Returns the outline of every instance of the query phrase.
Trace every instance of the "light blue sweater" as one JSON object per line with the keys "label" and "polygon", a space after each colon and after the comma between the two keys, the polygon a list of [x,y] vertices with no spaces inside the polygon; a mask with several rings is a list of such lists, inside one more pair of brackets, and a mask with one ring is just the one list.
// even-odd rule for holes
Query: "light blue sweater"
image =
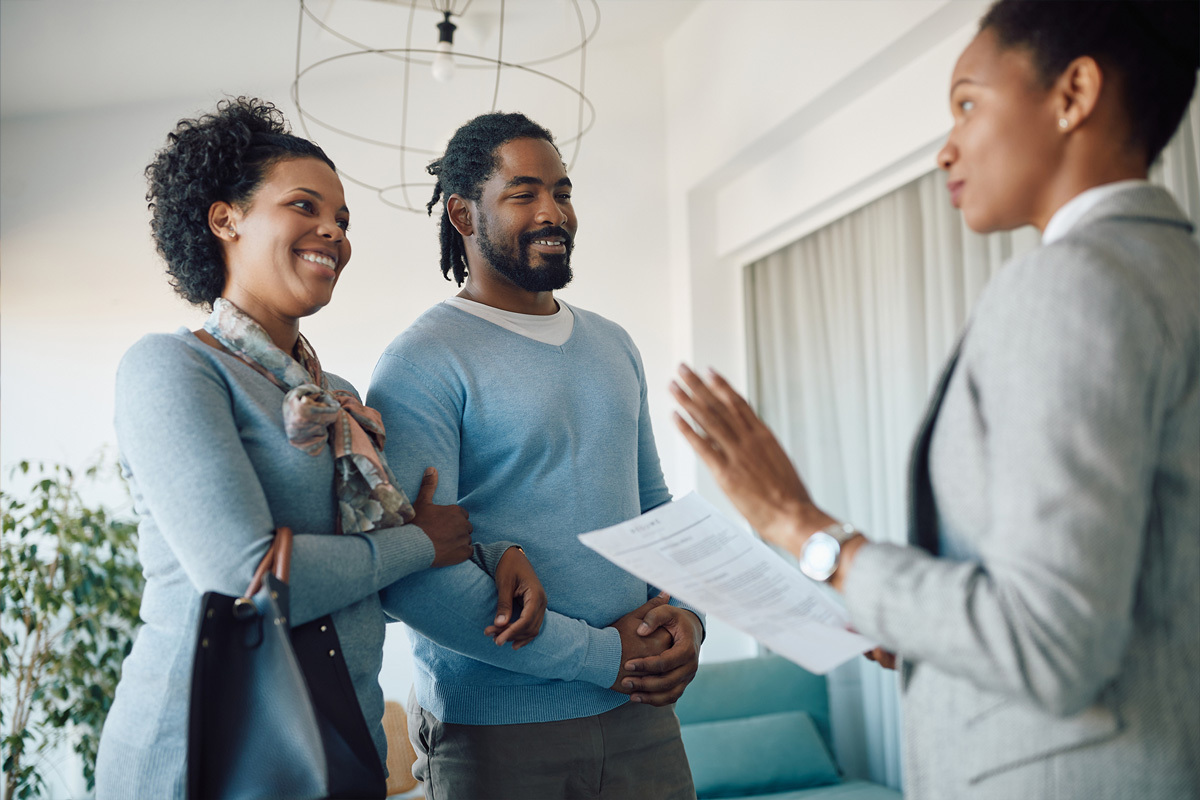
{"label": "light blue sweater", "polygon": [[[412,525],[357,535],[334,536],[333,455],[309,456],[287,442],[281,419],[282,391],[239,359],[211,348],[183,329],[176,333],[144,336],[124,356],[117,375],[115,423],[123,462],[139,517],[139,555],[146,581],[141,608],[142,624],[132,651],[123,664],[121,680],[103,731],[97,766],[98,798],[176,798],[184,795],[188,701],[201,594],[211,590],[235,596],[244,592],[278,525],[295,531],[290,583],[291,618],[296,625],[332,613],[356,696],[382,759],[387,751],[382,725],[383,697],[378,681],[385,630],[378,590],[399,578],[432,565],[434,546],[419,528]],[[418,481],[427,464],[392,464]],[[333,387],[354,391],[347,382],[329,374]]]}
{"label": "light blue sweater", "polygon": [[[497,647],[479,632],[494,610],[495,587],[472,563],[411,575],[383,592],[384,609],[412,627],[417,697],[422,706],[446,723],[507,724],[560,720],[601,714],[629,700],[611,689],[620,663],[620,637],[610,624],[658,592],[580,544],[577,534],[625,521],[669,500],[649,421],[645,378],[638,351],[623,329],[600,316],[575,308],[574,332],[563,346],[552,346],[517,334],[444,303],[430,309],[388,347],[376,367],[367,403],[381,412],[388,430],[387,455],[391,462],[440,464],[437,503],[459,503],[469,512],[477,541],[511,540],[522,545],[547,590],[550,608],[540,635],[520,651]],[[442,604],[436,614],[415,600],[424,596]],[[401,477],[406,492],[415,490],[419,475]]]}

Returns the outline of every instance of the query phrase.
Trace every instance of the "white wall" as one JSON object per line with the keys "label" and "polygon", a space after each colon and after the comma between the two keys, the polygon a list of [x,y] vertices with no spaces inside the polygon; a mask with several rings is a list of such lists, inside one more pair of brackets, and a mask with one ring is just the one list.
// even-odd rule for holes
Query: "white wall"
{"label": "white wall", "polygon": [[[972,35],[985,3],[978,0],[900,0],[893,2],[706,0],[668,39],[664,52],[667,92],[667,181],[675,354],[703,366],[712,365],[744,388],[745,356],[741,271],[746,264],[932,168],[934,151],[949,129],[948,80],[955,58]],[[694,478],[709,494],[713,488],[701,470]],[[693,464],[676,439],[676,461]]]}

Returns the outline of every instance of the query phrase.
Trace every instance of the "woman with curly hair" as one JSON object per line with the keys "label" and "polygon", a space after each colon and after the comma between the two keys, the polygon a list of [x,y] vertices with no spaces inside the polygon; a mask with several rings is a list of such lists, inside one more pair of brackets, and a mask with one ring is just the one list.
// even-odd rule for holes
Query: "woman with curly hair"
{"label": "woman with curly hair", "polygon": [[[471,525],[461,508],[430,503],[438,474],[427,468],[416,502],[409,503],[382,455],[384,432],[377,413],[361,404],[352,385],[323,369],[298,322],[326,305],[351,255],[348,207],[333,163],[317,145],[289,133],[281,113],[269,102],[240,98],[221,102],[214,113],[180,122],[147,169],[152,234],[178,294],[212,312],[201,330],[147,335],[127,351],[117,374],[115,423],[125,472],[141,519],[139,553],[146,578],[141,629],[126,661],[101,741],[96,773],[99,798],[177,798],[185,795],[190,682],[201,598],[208,590],[239,596],[271,545],[276,527],[295,530],[290,582],[291,625],[317,624],[330,651],[343,657],[349,680],[337,705],[351,711],[351,746],[361,767],[354,776],[330,775],[334,797],[338,785],[355,786],[353,796],[384,796],[383,696],[378,681],[385,630],[377,591],[415,571],[475,560],[502,586],[496,623],[487,630],[498,642],[520,645],[537,635],[545,605],[542,589],[519,547],[470,545]],[[513,597],[525,605],[519,619],[510,620]]]}

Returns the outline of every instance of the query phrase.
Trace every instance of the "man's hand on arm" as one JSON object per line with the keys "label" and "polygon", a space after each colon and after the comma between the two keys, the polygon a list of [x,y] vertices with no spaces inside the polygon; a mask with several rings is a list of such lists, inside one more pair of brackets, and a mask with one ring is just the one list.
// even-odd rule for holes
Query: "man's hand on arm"
{"label": "man's hand on arm", "polygon": [[666,649],[648,656],[626,655],[623,636],[623,661],[618,679],[619,691],[632,694],[632,701],[659,706],[674,703],[694,677],[698,666],[699,650],[703,635],[703,626],[699,618],[691,611],[666,604],[666,595],[661,595],[650,603],[662,598],[662,602],[648,609],[635,633],[643,639],[659,640],[664,631],[671,638]]}
{"label": "man's hand on arm", "polygon": [[419,490],[412,504],[416,515],[409,522],[421,529],[434,545],[435,555],[432,567],[452,566],[467,560],[472,555],[471,536],[474,528],[469,521],[467,512],[458,505],[438,505],[433,503],[433,497],[438,485],[439,477],[437,469],[431,466],[424,471]]}
{"label": "man's hand on arm", "polygon": [[514,650],[519,650],[540,633],[547,606],[547,595],[536,573],[520,546],[511,546],[502,557],[496,569],[497,608],[493,623],[485,629],[485,634],[493,638],[496,645],[512,642]]}

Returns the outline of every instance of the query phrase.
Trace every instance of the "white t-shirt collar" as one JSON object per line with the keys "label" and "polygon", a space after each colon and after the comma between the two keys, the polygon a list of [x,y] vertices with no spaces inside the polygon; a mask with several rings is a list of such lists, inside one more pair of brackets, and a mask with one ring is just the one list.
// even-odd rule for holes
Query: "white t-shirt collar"
{"label": "white t-shirt collar", "polygon": [[1102,201],[1120,192],[1150,185],[1148,181],[1140,179],[1129,179],[1101,185],[1081,192],[1057,210],[1045,227],[1042,237],[1042,244],[1046,245],[1064,237],[1088,212]]}

